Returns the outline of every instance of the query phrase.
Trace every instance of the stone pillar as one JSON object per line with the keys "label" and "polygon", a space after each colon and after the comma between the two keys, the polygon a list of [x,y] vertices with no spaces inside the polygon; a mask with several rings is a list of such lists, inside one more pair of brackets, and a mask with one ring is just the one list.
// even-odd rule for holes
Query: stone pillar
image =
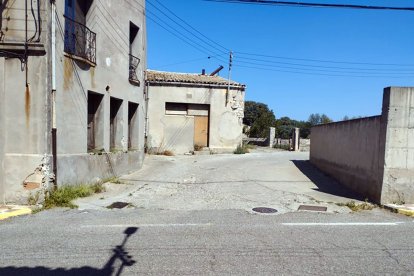
{"label": "stone pillar", "polygon": [[269,136],[269,145],[267,146],[272,147],[273,147],[275,138],[275,129],[274,127],[270,127]]}
{"label": "stone pillar", "polygon": [[300,130],[299,128],[295,128],[293,129],[292,138],[292,150],[295,151],[299,151],[299,143],[300,135],[299,137]]}
{"label": "stone pillar", "polygon": [[414,203],[414,107],[414,88],[410,87],[391,87],[384,90],[381,130],[381,143],[382,141],[380,156],[383,161],[379,165],[383,171],[382,178],[382,188],[381,203],[403,202],[410,203]]}

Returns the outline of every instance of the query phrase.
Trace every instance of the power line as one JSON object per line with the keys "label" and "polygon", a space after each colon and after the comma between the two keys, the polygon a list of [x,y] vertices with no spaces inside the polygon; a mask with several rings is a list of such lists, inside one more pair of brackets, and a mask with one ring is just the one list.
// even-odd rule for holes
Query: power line
{"label": "power line", "polygon": [[[156,2],[173,16],[187,26],[187,27],[184,26],[172,18],[167,14],[153,4],[152,5],[151,1],[147,1],[149,4],[158,10],[166,16],[172,21],[184,29],[189,33],[198,39],[209,45],[217,50],[227,54],[230,50],[213,40],[206,36],[176,14],[167,7],[157,0],[153,0]],[[218,48],[212,44],[214,44],[221,48]],[[199,35],[194,34],[195,31]],[[191,31],[187,28],[189,28],[194,31]],[[202,37],[204,38],[200,38],[200,34]],[[208,40],[209,42],[205,41]]]}
{"label": "power line", "polygon": [[404,78],[413,78],[410,76],[398,76],[378,75],[365,75],[345,74],[336,74],[318,73],[306,72],[287,70],[283,70],[253,66],[240,65],[236,65],[236,67],[248,68],[251,69],[276,72],[286,73],[290,73],[304,75],[315,75],[320,76],[341,77],[346,77],[367,78],[399,78],[397,79]]}
{"label": "power line", "polygon": [[341,8],[354,9],[377,10],[384,10],[405,11],[414,11],[414,7],[399,7],[379,6],[361,5],[341,4],[319,3],[294,2],[288,1],[284,1],[262,0],[203,0],[210,2],[221,2],[230,3],[245,4],[268,5],[290,6],[295,7],[308,7],[331,8]]}
{"label": "power line", "polygon": [[405,64],[385,63],[376,63],[360,62],[340,61],[327,60],[313,59],[298,58],[286,57],[269,55],[240,52],[236,52],[234,53],[240,56],[241,55],[263,57],[275,59],[293,60],[302,61],[316,62],[325,63],[344,64],[355,65],[364,65],[385,66],[409,66],[414,67],[414,64]]}
{"label": "power line", "polygon": [[[362,68],[348,67],[328,66],[316,64],[311,64],[295,63],[275,61],[274,59],[280,59],[304,61],[314,63],[328,63],[339,64],[385,66],[410,66],[414,67],[414,64],[373,63],[354,62],[342,61],[324,60],[297,58],[293,58],[240,52],[236,52],[238,56],[235,66],[243,68],[247,68],[288,73],[312,75],[355,77],[377,77],[404,78],[414,76],[414,69],[408,68],[403,69],[391,68]],[[216,57],[224,55],[222,54],[217,54],[216,50],[224,52],[191,31],[180,23],[148,1],[148,3],[178,26],[179,30],[162,19],[153,12],[148,10],[151,15],[147,14],[149,19],[176,37],[197,50],[214,58],[222,62],[227,63],[222,59]],[[208,38],[194,28],[157,0],[153,0],[175,17],[195,31],[207,39],[226,50],[228,49]],[[182,29],[200,41],[194,41],[188,35],[181,33]],[[214,2],[238,2],[238,0],[217,0]],[[173,65],[196,61],[194,60],[174,63]],[[338,70],[323,70],[325,69],[340,69]],[[284,65],[291,65],[297,67],[286,66]],[[260,59],[253,57],[261,57]],[[211,55],[212,52],[216,55]]]}
{"label": "power line", "polygon": [[[217,57],[217,56],[209,56],[207,57],[199,58],[183,61],[172,63],[164,65],[158,66],[158,68],[161,68],[170,66],[183,64],[190,63],[203,60],[208,59],[214,58]],[[219,56],[223,56],[224,54],[220,55],[217,55]]]}
{"label": "power line", "polygon": [[[218,54],[217,52],[210,49],[203,45],[199,42],[195,41],[190,38],[185,34],[173,27],[168,24],[168,23],[153,12],[147,9],[148,14],[147,12],[146,17],[162,28],[174,36],[195,49],[213,58],[222,62],[227,62],[216,57],[223,55],[222,54]],[[132,0],[140,6],[144,8],[144,6],[136,0]]]}
{"label": "power line", "polygon": [[[289,65],[301,67],[305,68],[291,68],[294,69],[311,69],[316,68],[331,69],[350,70],[369,71],[376,72],[374,71],[383,72],[406,73],[414,73],[414,68],[409,69],[405,68],[406,69],[402,69],[388,68],[390,69],[382,68],[381,69],[375,68],[361,68],[349,67],[327,66],[322,65],[304,64],[297,63],[281,62],[268,60],[251,58],[239,57],[239,62],[249,64],[253,64],[265,66],[276,66],[289,68],[291,67],[281,66],[282,65]],[[250,61],[242,61],[245,59]],[[256,62],[259,61],[260,63]]]}

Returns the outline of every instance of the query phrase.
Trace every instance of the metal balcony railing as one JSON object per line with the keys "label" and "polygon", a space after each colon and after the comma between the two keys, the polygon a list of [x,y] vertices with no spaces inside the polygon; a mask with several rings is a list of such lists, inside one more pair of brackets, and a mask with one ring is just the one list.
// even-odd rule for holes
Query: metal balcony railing
{"label": "metal balcony railing", "polygon": [[134,56],[131,53],[129,56],[129,80],[130,82],[139,86],[140,84],[140,80],[138,79],[137,72],[140,61],[140,59],[139,58]]}
{"label": "metal balcony railing", "polygon": [[92,32],[91,30],[81,23],[77,22],[70,18],[65,16],[65,34],[64,51],[72,56],[80,58],[89,62],[96,65],[96,33]]}

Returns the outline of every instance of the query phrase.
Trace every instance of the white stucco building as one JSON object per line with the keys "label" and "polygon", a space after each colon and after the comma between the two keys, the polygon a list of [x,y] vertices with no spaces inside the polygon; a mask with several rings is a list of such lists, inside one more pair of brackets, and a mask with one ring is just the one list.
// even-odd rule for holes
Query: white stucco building
{"label": "white stucco building", "polygon": [[200,74],[174,73],[148,70],[146,80],[148,98],[147,146],[149,150],[161,152],[166,150],[171,151],[175,154],[181,154],[193,151],[196,148],[206,148],[213,152],[231,152],[242,142],[242,121],[244,114],[244,107],[245,85],[219,77]]}
{"label": "white stucco building", "polygon": [[61,0],[3,1],[0,6],[0,141],[0,202],[21,202],[31,193],[35,193],[54,184],[54,173],[57,177],[56,185],[86,183],[139,169],[144,157],[144,130],[146,110],[144,87],[144,72],[146,68],[146,46],[145,1]]}

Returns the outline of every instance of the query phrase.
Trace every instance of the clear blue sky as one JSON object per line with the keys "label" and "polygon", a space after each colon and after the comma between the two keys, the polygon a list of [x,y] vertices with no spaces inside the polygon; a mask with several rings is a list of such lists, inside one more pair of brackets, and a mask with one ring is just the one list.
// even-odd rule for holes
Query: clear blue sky
{"label": "clear blue sky", "polygon": [[[266,103],[274,112],[277,118],[285,116],[300,120],[307,120],[310,113],[324,113],[335,120],[340,120],[345,116],[368,116],[381,114],[382,88],[389,86],[414,86],[414,12],[313,8],[302,8],[221,3],[198,0],[147,0],[148,69],[165,71],[199,73],[204,67],[209,73],[221,65],[225,66],[220,75],[227,78],[228,70],[228,54],[224,53],[226,48],[235,51],[232,79],[247,85],[246,99]],[[338,1],[315,0],[310,2],[338,3],[395,6],[414,6],[414,1],[408,0],[362,0],[356,1],[346,0]],[[162,5],[167,8],[215,43],[208,40],[190,28],[168,11]],[[307,59],[345,62],[349,63],[312,62]],[[183,34],[193,43],[193,47],[182,41]],[[204,40],[199,40],[187,32],[187,28]],[[376,64],[397,64],[400,66],[382,65]],[[353,63],[374,63],[372,65]],[[325,76],[330,75],[347,75],[345,76]],[[267,56],[284,57],[282,59]],[[249,53],[256,55],[240,54]]]}

